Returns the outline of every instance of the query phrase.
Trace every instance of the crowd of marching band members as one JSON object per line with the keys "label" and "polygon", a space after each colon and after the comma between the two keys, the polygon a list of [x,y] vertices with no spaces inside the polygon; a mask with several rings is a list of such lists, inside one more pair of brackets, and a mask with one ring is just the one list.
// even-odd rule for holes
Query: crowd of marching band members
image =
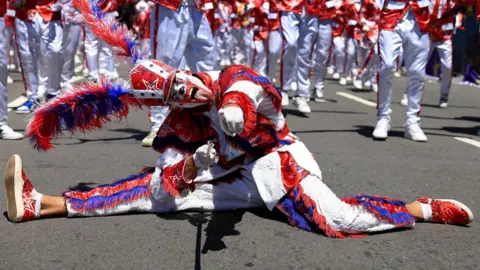
{"label": "crowd of marching band members", "polygon": [[[252,67],[263,76],[267,77],[282,90],[284,108],[290,103],[301,113],[307,115],[311,112],[309,101],[324,102],[324,80],[327,74],[341,85],[353,84],[355,88],[378,92],[377,124],[372,137],[386,140],[390,126],[393,77],[406,75],[408,82],[402,104],[407,107],[405,126],[405,137],[417,141],[428,140],[421,128],[419,115],[427,62],[435,48],[440,56],[441,69],[439,107],[447,108],[452,72],[452,36],[457,29],[462,29],[462,12],[468,7],[479,4],[472,0],[242,0],[190,0],[120,1],[96,0],[102,11],[113,18],[118,17],[118,5],[134,4],[136,12],[132,29],[138,36],[138,46],[151,57],[175,68],[188,68],[193,72],[218,70],[233,64],[244,64]],[[74,81],[77,64],[83,66],[88,79],[95,81],[102,75],[111,79],[118,78],[112,49],[96,37],[82,23],[82,15],[75,9],[75,0],[62,0],[32,1],[10,0],[0,6],[0,59],[0,139],[22,139],[23,135],[10,129],[7,124],[8,84],[8,70],[21,70],[28,100],[16,109],[16,113],[30,113],[38,104],[52,99],[62,91],[68,91]],[[148,114],[152,124],[151,132],[141,143],[149,147],[158,129],[168,113],[167,107],[153,107]],[[14,51],[13,57],[8,53]]]}

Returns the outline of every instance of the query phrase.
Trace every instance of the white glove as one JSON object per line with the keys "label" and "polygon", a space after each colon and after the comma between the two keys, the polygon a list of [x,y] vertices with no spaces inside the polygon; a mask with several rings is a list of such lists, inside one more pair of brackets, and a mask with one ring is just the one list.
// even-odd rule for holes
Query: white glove
{"label": "white glove", "polygon": [[253,9],[254,7],[255,9],[255,4],[251,3],[250,2],[247,6],[247,11],[249,11]]}
{"label": "white glove", "polygon": [[209,143],[202,146],[197,149],[193,156],[193,160],[195,164],[196,167],[200,169],[205,169],[217,163],[219,158],[216,151],[214,146],[214,142],[210,141]]}
{"label": "white glove", "polygon": [[233,137],[237,134],[242,133],[244,126],[244,121],[243,112],[241,108],[234,106],[230,107],[219,109],[218,115],[219,113],[220,126],[223,131],[229,136]]}

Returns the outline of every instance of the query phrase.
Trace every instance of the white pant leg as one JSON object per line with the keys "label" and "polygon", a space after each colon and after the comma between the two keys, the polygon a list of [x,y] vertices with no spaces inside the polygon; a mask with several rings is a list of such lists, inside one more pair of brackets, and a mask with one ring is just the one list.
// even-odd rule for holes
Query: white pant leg
{"label": "white pant leg", "polygon": [[293,12],[286,12],[281,14],[281,21],[283,41],[283,47],[281,59],[280,80],[280,88],[285,91],[291,90],[291,86],[294,79],[296,69],[297,47],[299,35],[299,27],[301,22],[300,15]]}
{"label": "white pant leg", "polygon": [[297,70],[296,74],[297,80],[297,91],[296,95],[300,97],[310,98],[310,70],[312,66],[311,62],[312,58],[313,47],[316,41],[318,34],[318,27],[319,21],[317,16],[309,16],[307,15],[302,17],[302,22],[300,25],[298,42],[297,59]]}
{"label": "white pant leg", "polygon": [[243,27],[242,30],[243,36],[242,34],[243,40],[244,48],[246,59],[246,65],[251,67],[253,63],[253,53],[254,55],[253,46],[253,30],[248,27]]}
{"label": "white pant leg", "polygon": [[260,73],[262,76],[266,76],[267,60],[267,55],[265,45],[266,41],[265,43],[263,40],[257,40],[253,42],[254,46],[254,52],[253,69]]}
{"label": "white pant leg", "polygon": [[277,61],[281,54],[282,46],[282,36],[280,28],[279,30],[274,31],[269,33],[268,46],[268,77],[272,80],[277,77],[276,76],[277,66]]}
{"label": "white pant leg", "polygon": [[344,76],[349,78],[352,74],[352,70],[355,65],[356,67],[355,58],[355,42],[353,38],[351,37],[346,37],[345,40],[345,48],[346,46],[345,55],[345,65]]}
{"label": "white pant leg", "polygon": [[336,72],[342,75],[344,73],[345,63],[345,37],[343,36],[338,36],[333,39],[335,55],[335,60]]}
{"label": "white pant leg", "polygon": [[414,29],[409,31],[402,31],[401,33],[404,45],[404,57],[408,80],[407,87],[408,104],[406,116],[407,119],[417,119],[421,109],[421,101],[425,82],[426,70],[430,45],[430,41],[428,33],[421,33],[421,32],[417,23],[415,23]]}
{"label": "white pant leg", "polygon": [[80,24],[72,23],[64,24],[63,31],[64,29],[63,38],[63,55],[62,78],[62,82],[69,84],[73,83],[73,79],[75,66],[75,56],[79,46],[81,34],[81,30],[82,26]]}
{"label": "white pant leg", "polygon": [[372,85],[377,84],[377,74],[379,69],[380,61],[378,52],[378,48],[376,45],[374,48],[373,54],[370,60],[369,64],[370,70],[371,68],[370,81]]}
{"label": "white pant leg", "polygon": [[319,20],[319,32],[316,44],[316,49],[315,86],[316,89],[324,89],[324,80],[326,69],[331,52],[332,35],[331,20]]}
{"label": "white pant leg", "polygon": [[389,230],[398,227],[411,227],[414,223],[407,224],[403,226],[398,226],[378,218],[361,205],[351,205],[344,202],[337,197],[321,180],[321,179],[313,175],[307,175],[300,183],[304,193],[314,201],[316,205],[314,211],[325,217],[326,223],[333,229],[338,232],[352,233],[371,232],[375,232]]}
{"label": "white pant leg", "polygon": [[37,71],[34,64],[34,55],[32,54],[31,47],[29,43],[31,39],[30,39],[29,35],[32,33],[28,30],[33,26],[31,26],[32,22],[22,21],[24,20],[15,19],[15,42],[17,46],[19,54],[22,71],[23,78],[25,79],[25,83],[27,91],[27,97],[30,99],[38,99],[38,78]]}
{"label": "white pant leg", "polygon": [[404,52],[403,47],[402,47],[399,54],[398,55],[396,61],[396,71],[399,72],[400,72],[404,59]]}
{"label": "white pant leg", "polygon": [[145,53],[147,58],[150,59],[152,58],[151,47],[150,48],[151,43],[149,39],[141,39],[140,42],[140,47],[142,51],[143,52]]}
{"label": "white pant leg", "polygon": [[395,31],[390,31],[380,30],[378,44],[379,48],[380,62],[381,60],[378,76],[377,112],[377,118],[389,118],[391,113],[391,103],[392,89],[393,75],[396,64],[396,60],[402,46],[402,40],[400,35]]}
{"label": "white pant leg", "polygon": [[60,21],[44,22],[42,18],[37,13],[37,21],[39,25],[40,33],[40,53],[39,78],[40,84],[46,87],[48,94],[53,95],[57,95],[60,89],[61,69],[61,58],[62,50],[63,30]]}
{"label": "white pant leg", "polygon": [[8,86],[7,82],[8,74],[8,58],[10,47],[10,42],[13,32],[12,27],[6,27],[4,19],[0,17],[0,126],[8,123]]}
{"label": "white pant leg", "polygon": [[217,69],[218,64],[216,60],[217,58],[212,30],[205,13],[200,11],[194,6],[189,6],[186,15],[189,15],[188,32],[189,37],[186,41],[187,43],[184,54],[189,67],[192,72],[198,72],[213,71]]}
{"label": "white pant leg", "polygon": [[453,53],[452,40],[450,39],[442,42],[432,42],[432,47],[436,47],[438,53],[440,58],[441,66],[441,77],[440,75],[441,83],[440,92],[443,94],[448,94],[450,90],[451,81],[452,77],[452,55]]}
{"label": "white pant leg", "polygon": [[97,38],[92,32],[89,27],[85,27],[85,49],[87,65],[89,72],[89,76],[93,78],[98,78],[99,76],[98,70],[99,66],[99,46],[100,41]]}

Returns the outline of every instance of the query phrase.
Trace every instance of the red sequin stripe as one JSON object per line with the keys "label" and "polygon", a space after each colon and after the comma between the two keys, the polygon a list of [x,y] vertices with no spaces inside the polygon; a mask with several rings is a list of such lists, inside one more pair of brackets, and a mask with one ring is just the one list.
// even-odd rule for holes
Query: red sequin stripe
{"label": "red sequin stripe", "polygon": [[24,182],[22,192],[22,200],[24,208],[24,212],[23,214],[22,221],[30,221],[35,219],[35,204],[31,197],[31,194],[34,188],[24,171],[22,169],[22,177]]}
{"label": "red sequin stripe", "polygon": [[249,136],[250,132],[256,127],[257,123],[257,118],[256,109],[253,104],[252,100],[245,93],[239,92],[228,92],[224,97],[222,103],[220,107],[222,108],[227,105],[232,104],[238,105],[242,109],[244,117],[244,127],[243,132],[238,136],[245,137]]}
{"label": "red sequin stripe", "polygon": [[195,183],[187,183],[183,176],[185,161],[185,159],[171,166],[168,166],[163,169],[162,178],[162,186],[166,192],[168,192],[171,196],[175,197],[179,197],[189,191],[193,192],[195,189]]}
{"label": "red sequin stripe", "polygon": [[98,187],[86,192],[73,191],[64,193],[66,194],[64,196],[82,200],[86,200],[94,196],[102,196],[107,197],[117,193],[123,191],[129,190],[135,187],[140,186],[147,185],[150,180],[151,180],[152,174],[147,174],[144,178],[136,180],[127,181],[117,186],[113,187]]}
{"label": "red sequin stripe", "polygon": [[311,173],[299,165],[298,164],[293,157],[289,152],[278,152],[280,158],[281,166],[282,179],[284,187],[287,191],[291,190],[304,178]]}

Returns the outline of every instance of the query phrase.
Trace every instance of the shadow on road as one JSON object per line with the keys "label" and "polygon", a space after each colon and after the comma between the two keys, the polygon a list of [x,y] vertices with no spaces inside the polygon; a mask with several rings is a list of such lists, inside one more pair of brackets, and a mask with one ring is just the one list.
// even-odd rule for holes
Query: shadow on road
{"label": "shadow on road", "polygon": [[[341,114],[369,114],[365,112],[346,111],[341,111],[323,110],[312,110],[312,113],[322,113]],[[286,108],[282,110],[282,113],[287,114],[287,115],[290,114],[300,117],[308,118],[308,116],[294,109],[292,109]]]}

